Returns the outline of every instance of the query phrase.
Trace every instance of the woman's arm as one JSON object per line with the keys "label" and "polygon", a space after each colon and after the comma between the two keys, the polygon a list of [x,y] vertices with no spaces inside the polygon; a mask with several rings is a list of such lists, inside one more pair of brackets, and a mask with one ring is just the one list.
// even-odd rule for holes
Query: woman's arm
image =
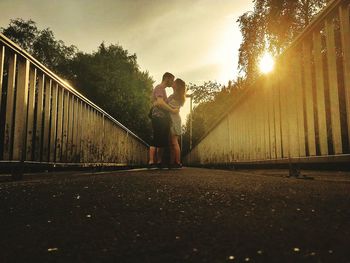
{"label": "woman's arm", "polygon": [[157,96],[157,100],[153,103],[153,106],[156,106],[168,111],[172,113],[179,113],[179,108],[173,108],[168,105],[163,99],[164,98],[158,97]]}

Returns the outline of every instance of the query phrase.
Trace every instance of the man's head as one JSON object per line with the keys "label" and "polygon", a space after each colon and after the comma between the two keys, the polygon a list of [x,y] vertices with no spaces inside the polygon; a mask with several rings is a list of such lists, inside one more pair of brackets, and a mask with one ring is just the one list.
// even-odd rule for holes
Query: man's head
{"label": "man's head", "polygon": [[175,79],[174,75],[168,72],[167,72],[163,74],[162,83],[164,83],[166,87],[171,87],[174,81],[174,77]]}

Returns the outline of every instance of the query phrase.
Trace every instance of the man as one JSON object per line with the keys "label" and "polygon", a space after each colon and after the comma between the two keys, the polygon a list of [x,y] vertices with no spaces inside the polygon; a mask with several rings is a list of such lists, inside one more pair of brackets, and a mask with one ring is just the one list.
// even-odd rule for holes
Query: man
{"label": "man", "polygon": [[153,132],[153,141],[149,151],[149,168],[153,167],[162,166],[162,160],[164,148],[168,146],[169,144],[170,119],[169,112],[176,113],[180,111],[177,109],[172,109],[167,103],[166,87],[171,87],[174,81],[174,75],[168,72],[165,72],[162,78],[162,82],[153,89],[152,96],[152,100],[153,106],[151,111],[151,115]]}

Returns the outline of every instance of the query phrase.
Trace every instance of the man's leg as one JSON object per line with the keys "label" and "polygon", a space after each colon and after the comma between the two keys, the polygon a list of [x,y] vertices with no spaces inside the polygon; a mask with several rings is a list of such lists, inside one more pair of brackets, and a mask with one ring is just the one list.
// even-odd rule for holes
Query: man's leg
{"label": "man's leg", "polygon": [[161,147],[157,147],[157,163],[160,164],[162,163],[162,159],[164,150],[165,149]]}
{"label": "man's leg", "polygon": [[150,146],[149,151],[149,164],[153,164],[157,163],[157,158],[156,153],[157,155],[157,149],[156,145],[158,145],[158,141],[157,140],[159,136],[159,121],[156,119],[152,119],[152,127],[153,133],[152,146]]}
{"label": "man's leg", "polygon": [[172,135],[170,135],[170,164],[174,164],[175,162],[175,153],[176,155],[175,149],[176,145],[175,147],[175,142],[176,136]]}
{"label": "man's leg", "polygon": [[149,151],[149,162],[147,163],[151,164],[154,164],[155,162],[156,147],[152,146],[150,146]]}

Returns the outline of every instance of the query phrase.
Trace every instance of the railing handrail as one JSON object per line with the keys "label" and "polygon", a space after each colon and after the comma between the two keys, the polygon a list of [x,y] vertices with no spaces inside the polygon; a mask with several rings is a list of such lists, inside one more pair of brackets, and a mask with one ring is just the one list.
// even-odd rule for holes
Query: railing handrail
{"label": "railing handrail", "polygon": [[[311,32],[317,27],[319,22],[326,18],[339,4],[346,0],[331,0],[331,2],[326,5],[312,20],[303,30],[289,45],[279,56],[276,60],[277,61],[286,53],[291,49],[299,44],[305,36]],[[207,137],[210,132],[214,130],[216,126],[218,126],[221,122],[238,104],[242,102],[250,91],[249,86],[253,85],[249,85],[241,96],[235,101],[233,105],[227,109],[227,111],[216,120],[210,127],[200,138],[197,143],[197,145],[206,137]],[[258,79],[259,80],[265,76],[261,75]]]}
{"label": "railing handrail", "polygon": [[138,136],[130,130],[101,108],[84,96],[56,74],[49,69],[17,44],[1,33],[0,34],[0,39],[9,47],[14,51],[18,53],[22,56],[30,61],[34,65],[44,73],[50,77],[63,87],[72,93],[80,99],[101,113],[117,125],[140,141],[142,143],[148,147],[149,145],[143,140]]}

